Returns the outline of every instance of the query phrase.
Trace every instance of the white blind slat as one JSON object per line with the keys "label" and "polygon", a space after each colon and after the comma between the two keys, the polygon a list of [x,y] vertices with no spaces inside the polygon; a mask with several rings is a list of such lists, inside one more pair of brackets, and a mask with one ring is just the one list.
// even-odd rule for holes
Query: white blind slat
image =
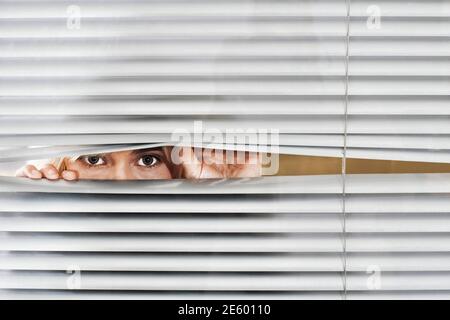
{"label": "white blind slat", "polygon": [[[241,255],[237,254],[167,253],[162,254],[154,253],[87,253],[67,252],[63,253],[53,252],[16,252],[7,253],[0,261],[0,269],[5,270],[65,270],[70,266],[78,265],[81,270],[90,271],[155,271],[178,272],[201,271],[234,272],[318,272],[343,271],[342,257],[341,253],[319,253],[251,254]],[[450,255],[446,253],[423,252],[419,253],[398,253],[394,255],[389,253],[355,253],[347,254],[347,270],[354,272],[366,272],[369,267],[376,265],[383,271],[448,271],[450,267]]]}
{"label": "white blind slat", "polygon": [[[342,190],[342,177],[338,175],[315,175],[311,176],[280,176],[244,179],[192,181],[178,180],[131,181],[110,183],[110,181],[80,181],[75,184],[63,181],[37,181],[7,177],[0,177],[0,192],[69,193],[120,194],[171,194],[175,195],[188,194],[216,194],[220,195],[231,194],[340,194]],[[450,174],[350,174],[346,176],[346,194],[389,194],[446,193],[450,192]],[[388,190],[385,185],[391,186]]]}
{"label": "white blind slat", "polygon": [[[251,278],[240,275],[209,275],[207,283],[202,276],[190,274],[182,275],[154,275],[142,273],[134,274],[117,274],[113,277],[109,273],[99,274],[85,272],[83,282],[85,290],[164,290],[168,288],[172,290],[203,290],[242,291],[246,290],[255,291],[279,290],[288,291],[337,291],[342,290],[342,282],[341,275],[337,273],[278,275],[255,275]],[[67,285],[67,275],[62,272],[38,272],[16,271],[7,275],[1,274],[0,288],[25,289],[65,289]],[[449,290],[450,284],[450,276],[448,272],[438,273],[426,273],[386,274],[384,278],[385,290]],[[347,287],[352,291],[367,291],[367,275],[349,274]]]}
{"label": "white blind slat", "polygon": [[[114,17],[171,16],[263,16],[313,16],[317,15],[328,16],[345,16],[346,13],[345,8],[340,1],[330,0],[318,2],[308,2],[308,6],[299,6],[298,3],[290,1],[259,1],[255,3],[253,0],[237,1],[192,1],[188,3],[176,1],[153,1],[145,2],[133,0],[135,1],[110,1],[106,7],[101,1],[80,1],[84,8],[83,15],[88,18],[93,17]],[[69,1],[62,1],[42,3],[34,1],[12,1],[4,4],[0,18],[48,18],[65,16],[66,8],[73,3]]]}
{"label": "white blind slat", "polygon": [[[98,216],[82,214],[71,214],[69,218],[60,213],[52,214],[35,214],[24,217],[17,217],[13,214],[2,213],[0,217],[0,231],[10,232],[124,232],[139,233],[143,232],[154,233],[287,233],[321,233],[325,232],[338,233],[342,231],[342,217],[338,214],[301,214],[291,215],[279,214],[270,216],[258,215],[231,217],[216,216],[208,217],[188,217],[167,215],[168,217],[135,215],[128,214],[124,217],[110,214]],[[410,214],[406,216],[399,214],[370,214],[352,215],[346,219],[346,232],[362,233],[367,232],[379,233],[390,232],[404,233],[417,232],[450,232],[450,215],[441,213],[435,214]],[[41,224],[35,224],[37,218]]]}

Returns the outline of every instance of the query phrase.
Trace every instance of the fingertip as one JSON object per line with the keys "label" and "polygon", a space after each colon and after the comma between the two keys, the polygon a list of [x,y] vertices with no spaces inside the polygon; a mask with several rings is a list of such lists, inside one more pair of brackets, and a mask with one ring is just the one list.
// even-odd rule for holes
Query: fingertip
{"label": "fingertip", "polygon": [[62,174],[63,179],[68,181],[72,181],[77,180],[77,176],[76,172],[72,171],[63,171]]}
{"label": "fingertip", "polygon": [[30,173],[30,178],[33,179],[41,179],[42,177],[42,173],[39,171],[35,169],[32,169]]}
{"label": "fingertip", "polygon": [[16,177],[25,177],[24,170],[22,169],[20,169],[16,171],[15,174]]}
{"label": "fingertip", "polygon": [[48,166],[42,169],[42,170],[46,178],[50,180],[58,180],[60,177],[58,171],[52,166]]}
{"label": "fingertip", "polygon": [[58,180],[59,180],[60,177],[57,175],[50,174],[52,175],[48,175],[47,178],[49,180],[53,180],[51,181]]}
{"label": "fingertip", "polygon": [[38,170],[37,170],[35,166],[31,165],[27,165],[20,173],[20,176],[25,177],[32,179],[41,179],[42,177],[42,173]]}

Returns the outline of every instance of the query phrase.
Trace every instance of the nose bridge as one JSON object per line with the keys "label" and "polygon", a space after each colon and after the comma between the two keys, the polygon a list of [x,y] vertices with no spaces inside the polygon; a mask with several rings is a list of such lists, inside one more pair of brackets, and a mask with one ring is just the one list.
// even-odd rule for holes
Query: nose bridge
{"label": "nose bridge", "polygon": [[114,166],[114,175],[115,175],[114,179],[119,180],[127,180],[134,179],[133,172],[126,158],[124,159],[117,160]]}

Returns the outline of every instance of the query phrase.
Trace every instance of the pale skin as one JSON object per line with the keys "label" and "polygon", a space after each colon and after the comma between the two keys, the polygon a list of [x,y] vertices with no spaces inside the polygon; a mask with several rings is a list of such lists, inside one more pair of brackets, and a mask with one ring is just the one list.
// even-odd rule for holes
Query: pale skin
{"label": "pale skin", "polygon": [[[154,149],[133,150],[83,156],[65,160],[64,170],[60,170],[50,161],[39,167],[32,164],[28,164],[17,171],[16,176],[38,180],[42,179],[53,180],[63,179],[68,181],[85,180],[144,180],[180,178],[193,179],[224,178],[257,177],[262,175],[260,162],[237,165],[224,165],[219,160],[225,153],[220,150],[199,150],[202,157],[201,161],[197,159],[199,149],[183,148],[181,154],[181,164],[176,166],[171,162],[169,149],[165,148],[152,148]],[[246,153],[247,159],[250,154]]]}

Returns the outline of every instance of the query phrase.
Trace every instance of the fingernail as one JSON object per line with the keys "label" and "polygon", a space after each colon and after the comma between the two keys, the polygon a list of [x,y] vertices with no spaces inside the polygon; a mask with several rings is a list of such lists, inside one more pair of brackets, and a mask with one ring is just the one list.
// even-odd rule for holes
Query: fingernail
{"label": "fingernail", "polygon": [[54,179],[58,178],[58,173],[54,170],[49,170],[49,176]]}
{"label": "fingernail", "polygon": [[32,177],[37,178],[39,178],[41,176],[40,172],[36,170],[32,170],[31,173]]}
{"label": "fingernail", "polygon": [[75,174],[72,172],[64,171],[62,174],[63,178],[66,180],[75,180],[76,178]]}

